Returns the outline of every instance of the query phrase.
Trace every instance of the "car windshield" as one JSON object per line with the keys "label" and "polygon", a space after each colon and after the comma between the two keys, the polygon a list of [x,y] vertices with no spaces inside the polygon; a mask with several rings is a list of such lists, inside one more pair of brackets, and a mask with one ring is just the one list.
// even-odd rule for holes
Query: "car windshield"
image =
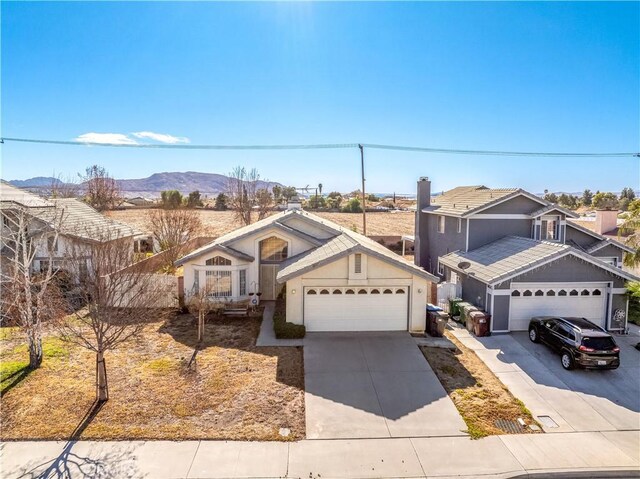
{"label": "car windshield", "polygon": [[612,338],[608,337],[583,337],[582,344],[586,347],[591,348],[595,350],[610,350],[614,348],[615,344]]}

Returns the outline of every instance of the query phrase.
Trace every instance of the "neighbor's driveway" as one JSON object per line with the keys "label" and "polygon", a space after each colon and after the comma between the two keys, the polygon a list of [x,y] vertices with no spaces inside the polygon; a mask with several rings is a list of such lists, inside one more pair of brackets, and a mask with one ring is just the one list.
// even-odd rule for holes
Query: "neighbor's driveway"
{"label": "neighbor's driveway", "polygon": [[417,346],[415,340],[407,333],[308,333],[304,341],[306,430],[308,439],[404,437],[463,435],[466,425]]}
{"label": "neighbor's driveway", "polygon": [[[640,430],[640,352],[631,346],[640,340],[638,329],[634,328],[630,336],[614,336],[621,349],[621,368],[612,371],[580,370],[567,371],[562,368],[559,356],[544,345],[532,343],[525,332],[521,332],[474,339],[465,329],[454,329],[454,335],[477,354],[518,399],[522,401],[548,432]],[[557,426],[552,423],[545,424],[545,418],[539,420],[539,416],[549,416]]]}

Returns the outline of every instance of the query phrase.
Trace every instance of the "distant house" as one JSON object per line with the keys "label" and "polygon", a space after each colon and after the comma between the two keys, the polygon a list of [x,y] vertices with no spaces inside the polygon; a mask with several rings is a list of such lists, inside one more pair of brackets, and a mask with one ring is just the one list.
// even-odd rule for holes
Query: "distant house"
{"label": "distant house", "polygon": [[[26,220],[26,226],[33,231],[36,244],[35,256],[31,267],[35,272],[44,269],[51,260],[54,268],[64,268],[66,259],[82,250],[83,246],[93,242],[112,241],[118,239],[129,239],[132,255],[136,247],[136,242],[146,237],[141,232],[129,226],[110,219],[76,198],[53,199],[49,200],[1,182],[0,187],[0,212],[2,219],[0,234],[2,238],[1,251],[2,255],[10,254],[9,242],[16,227],[16,220],[21,214]],[[91,269],[91,260],[88,256],[85,261],[80,262],[76,273],[81,274]],[[55,237],[54,228],[57,229],[57,242]]]}
{"label": "distant house", "polygon": [[250,293],[262,292],[261,300],[275,300],[282,291],[286,291],[286,309],[287,321],[305,325],[308,331],[424,331],[427,296],[431,282],[438,282],[436,277],[372,240],[324,219],[301,210],[297,202],[293,209],[274,215],[225,235],[181,258],[176,265],[184,267],[184,286],[186,295],[193,294],[203,289],[215,300],[247,300]]}
{"label": "distant house", "polygon": [[460,284],[463,298],[492,314],[492,332],[527,330],[530,317],[538,315],[559,315],[584,317],[608,329],[619,330],[626,327],[627,302],[625,281],[639,279],[621,268],[623,253],[634,251],[626,245],[572,222],[576,214],[521,189],[492,189],[482,186],[457,187],[432,199],[430,181],[424,177],[418,184],[418,210],[416,218],[415,262],[448,282]]}

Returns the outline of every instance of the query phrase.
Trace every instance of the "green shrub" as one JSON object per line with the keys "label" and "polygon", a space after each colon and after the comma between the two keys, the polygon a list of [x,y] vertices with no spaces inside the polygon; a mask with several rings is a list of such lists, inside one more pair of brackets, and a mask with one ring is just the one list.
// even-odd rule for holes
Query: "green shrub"
{"label": "green shrub", "polygon": [[279,296],[276,301],[273,320],[274,330],[277,339],[300,339],[304,337],[306,332],[305,326],[288,322],[286,320],[286,299],[283,287],[283,291]]}

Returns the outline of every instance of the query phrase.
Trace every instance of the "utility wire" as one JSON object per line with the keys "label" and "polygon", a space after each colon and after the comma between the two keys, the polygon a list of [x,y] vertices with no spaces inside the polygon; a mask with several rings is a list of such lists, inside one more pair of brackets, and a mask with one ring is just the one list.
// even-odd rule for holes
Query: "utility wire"
{"label": "utility wire", "polygon": [[187,145],[183,144],[125,144],[69,141],[2,137],[0,143],[11,142],[31,143],[57,145],[132,148],[191,150],[292,150],[315,149],[356,149],[361,145],[366,148],[409,152],[469,155],[501,156],[534,157],[640,157],[640,152],[534,152],[487,150],[453,149],[381,144],[359,143],[313,144],[267,145],[224,145],[202,144]]}

